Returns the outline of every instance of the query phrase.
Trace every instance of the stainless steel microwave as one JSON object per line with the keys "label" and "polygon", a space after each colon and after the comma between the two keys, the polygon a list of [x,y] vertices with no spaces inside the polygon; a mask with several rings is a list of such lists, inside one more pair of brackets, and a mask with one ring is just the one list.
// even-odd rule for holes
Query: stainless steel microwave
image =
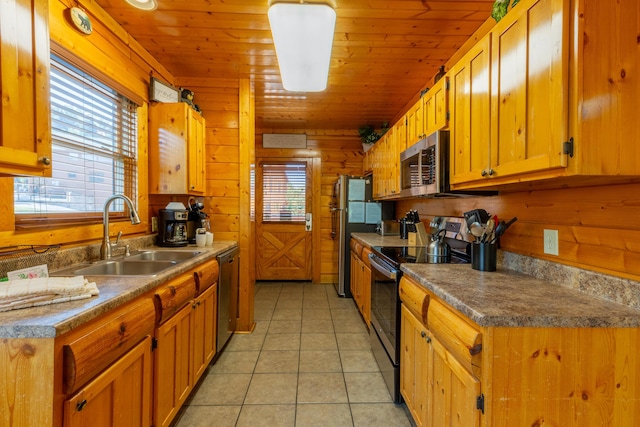
{"label": "stainless steel microwave", "polygon": [[408,148],[400,154],[401,192],[401,197],[428,196],[433,196],[450,191],[449,178],[449,131],[438,131],[422,139]]}

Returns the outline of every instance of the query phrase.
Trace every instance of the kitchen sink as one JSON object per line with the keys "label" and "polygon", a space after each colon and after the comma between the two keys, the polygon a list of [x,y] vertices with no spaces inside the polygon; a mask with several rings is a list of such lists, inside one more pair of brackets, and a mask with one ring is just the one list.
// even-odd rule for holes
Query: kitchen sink
{"label": "kitchen sink", "polygon": [[55,276],[81,275],[94,276],[154,276],[167,269],[176,265],[177,261],[140,261],[118,260],[110,260],[106,261],[101,261],[91,264],[82,264],[52,273]]}
{"label": "kitchen sink", "polygon": [[99,276],[141,276],[152,277],[180,263],[195,257],[203,253],[202,251],[149,250],[142,250],[129,256],[113,259],[75,265],[65,269],[57,271],[51,273],[52,276],[72,276],[76,275]]}
{"label": "kitchen sink", "polygon": [[161,261],[175,261],[177,262],[187,260],[199,255],[203,253],[200,251],[182,251],[160,250],[145,250],[138,253],[133,254],[127,257],[128,260],[138,260]]}

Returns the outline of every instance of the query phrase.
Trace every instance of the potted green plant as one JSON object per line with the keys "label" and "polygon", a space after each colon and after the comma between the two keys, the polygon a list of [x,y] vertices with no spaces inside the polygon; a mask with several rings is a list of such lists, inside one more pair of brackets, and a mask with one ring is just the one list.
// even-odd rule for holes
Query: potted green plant
{"label": "potted green plant", "polygon": [[365,152],[369,150],[389,129],[389,122],[382,122],[380,130],[376,131],[372,125],[366,125],[359,128],[358,132],[362,142],[363,148]]}

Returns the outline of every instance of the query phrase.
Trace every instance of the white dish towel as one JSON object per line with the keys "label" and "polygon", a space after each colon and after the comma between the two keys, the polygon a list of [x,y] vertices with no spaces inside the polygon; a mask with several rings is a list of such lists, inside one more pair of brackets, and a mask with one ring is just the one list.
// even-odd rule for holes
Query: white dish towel
{"label": "white dish towel", "polygon": [[75,276],[73,277],[51,277],[15,280],[11,280],[4,282],[0,282],[0,312],[30,307],[76,300],[89,298],[100,294],[95,282],[90,282],[82,276]]}

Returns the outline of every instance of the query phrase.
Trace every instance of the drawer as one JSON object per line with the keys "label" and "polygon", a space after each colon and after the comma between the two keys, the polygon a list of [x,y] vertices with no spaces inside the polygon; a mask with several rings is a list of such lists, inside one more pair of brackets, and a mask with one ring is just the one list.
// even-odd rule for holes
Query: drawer
{"label": "drawer", "polygon": [[146,297],[115,310],[102,319],[87,328],[88,333],[63,346],[63,372],[64,392],[68,394],[76,390],[136,345],[144,336],[152,334],[155,317],[154,303],[151,298]]}
{"label": "drawer", "polygon": [[156,325],[161,324],[172,316],[188,302],[196,297],[196,283],[194,271],[190,271],[172,280],[165,285],[159,287],[154,296],[155,307],[156,311]]}
{"label": "drawer", "polygon": [[482,336],[481,332],[453,310],[437,299],[432,298],[428,308],[427,317],[427,327],[438,339],[456,358],[468,370],[478,376],[480,375],[482,343]]}
{"label": "drawer", "polygon": [[197,291],[198,295],[202,293],[218,281],[219,275],[219,265],[217,260],[211,260],[204,263],[196,269],[196,283]]}
{"label": "drawer", "polygon": [[362,260],[367,267],[371,268],[369,256],[367,256],[371,253],[371,249],[368,247],[363,247],[361,256]]}
{"label": "drawer", "polygon": [[404,277],[402,277],[400,281],[399,292],[400,298],[405,307],[418,319],[424,324],[426,325],[427,321],[427,316],[430,300],[430,295],[424,288]]}

